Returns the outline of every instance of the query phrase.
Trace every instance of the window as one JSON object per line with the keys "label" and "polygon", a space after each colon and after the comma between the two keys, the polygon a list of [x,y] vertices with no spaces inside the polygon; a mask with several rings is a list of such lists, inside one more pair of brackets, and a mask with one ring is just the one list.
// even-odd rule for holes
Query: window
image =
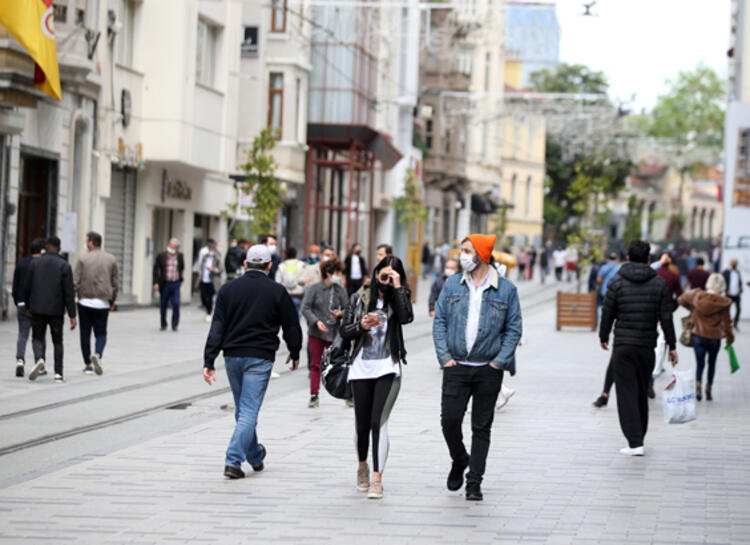
{"label": "window", "polygon": [[483,161],[486,161],[487,157],[487,151],[488,129],[488,122],[484,120],[482,124],[481,151],[481,156]]}
{"label": "window", "polygon": [[271,32],[280,33],[286,32],[287,4],[287,0],[272,0],[271,17]]}
{"label": "window", "polygon": [[116,61],[121,64],[127,66],[133,66],[133,60],[134,32],[135,8],[135,2],[132,0],[118,0],[117,11],[117,20],[122,26],[116,37],[117,44]]}
{"label": "window", "polygon": [[196,82],[208,86],[214,86],[214,68],[216,60],[216,55],[218,36],[218,28],[199,18],[197,29],[196,56]]}
{"label": "window", "polygon": [[426,132],[428,133],[432,133],[433,129],[433,121],[430,119],[429,118],[426,122]]}
{"label": "window", "polygon": [[298,142],[300,139],[299,131],[300,111],[301,89],[301,79],[296,77],[296,85],[295,92],[296,90],[295,99],[295,133],[294,131],[295,138]]}
{"label": "window", "polygon": [[526,182],[526,191],[525,214],[526,217],[530,216],[531,212],[532,182],[532,177],[528,175]]}
{"label": "window", "polygon": [[54,20],[55,23],[63,23],[67,22],[67,5],[63,3],[58,1],[53,4],[53,8]]}
{"label": "window", "polygon": [[512,185],[511,204],[515,207],[513,208],[517,209],[517,203],[518,183],[517,174],[513,174],[512,179]]}
{"label": "window", "polygon": [[451,133],[450,131],[446,131],[444,138],[444,146],[445,152],[446,154],[450,153],[450,145]]}
{"label": "window", "polygon": [[425,140],[426,144],[425,144],[428,149],[432,149],[433,140],[433,136],[431,135],[427,135]]}
{"label": "window", "polygon": [[490,88],[490,69],[491,55],[488,51],[485,56],[485,63],[484,84],[484,88],[485,92],[488,92]]}
{"label": "window", "polygon": [[282,135],[283,105],[283,73],[271,73],[269,81],[268,116],[268,127],[272,132],[276,139],[281,139]]}

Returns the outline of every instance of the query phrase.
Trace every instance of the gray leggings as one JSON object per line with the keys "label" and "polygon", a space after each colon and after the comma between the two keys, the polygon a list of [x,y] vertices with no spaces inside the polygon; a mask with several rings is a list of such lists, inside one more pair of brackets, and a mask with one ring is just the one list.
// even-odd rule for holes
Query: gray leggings
{"label": "gray leggings", "polygon": [[17,344],[16,359],[25,362],[25,354],[27,342],[31,331],[31,317],[27,315],[23,308],[18,310],[17,314],[18,326],[18,333]]}

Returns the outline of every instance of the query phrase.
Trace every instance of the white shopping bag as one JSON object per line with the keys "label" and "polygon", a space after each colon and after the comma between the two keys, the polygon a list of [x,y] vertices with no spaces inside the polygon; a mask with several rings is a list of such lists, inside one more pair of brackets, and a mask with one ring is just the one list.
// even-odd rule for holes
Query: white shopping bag
{"label": "white shopping bag", "polygon": [[696,418],[695,380],[692,371],[678,371],[674,370],[672,375],[673,379],[662,393],[662,397],[665,423],[684,423],[692,421]]}

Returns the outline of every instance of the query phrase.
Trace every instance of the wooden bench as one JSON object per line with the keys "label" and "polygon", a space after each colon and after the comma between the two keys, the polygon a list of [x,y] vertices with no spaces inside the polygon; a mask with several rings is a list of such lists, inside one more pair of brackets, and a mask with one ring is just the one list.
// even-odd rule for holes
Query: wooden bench
{"label": "wooden bench", "polygon": [[595,292],[581,294],[579,293],[568,293],[557,291],[556,328],[558,331],[563,327],[589,327],[595,332],[597,323],[597,293]]}

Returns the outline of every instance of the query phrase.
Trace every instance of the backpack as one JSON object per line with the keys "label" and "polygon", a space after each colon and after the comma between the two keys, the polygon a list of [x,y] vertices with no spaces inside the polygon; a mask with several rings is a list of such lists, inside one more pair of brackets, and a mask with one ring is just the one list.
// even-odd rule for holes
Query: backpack
{"label": "backpack", "polygon": [[297,260],[292,261],[286,261],[279,265],[279,269],[281,272],[281,284],[288,290],[292,291],[299,287],[299,281],[305,267],[302,261]]}

